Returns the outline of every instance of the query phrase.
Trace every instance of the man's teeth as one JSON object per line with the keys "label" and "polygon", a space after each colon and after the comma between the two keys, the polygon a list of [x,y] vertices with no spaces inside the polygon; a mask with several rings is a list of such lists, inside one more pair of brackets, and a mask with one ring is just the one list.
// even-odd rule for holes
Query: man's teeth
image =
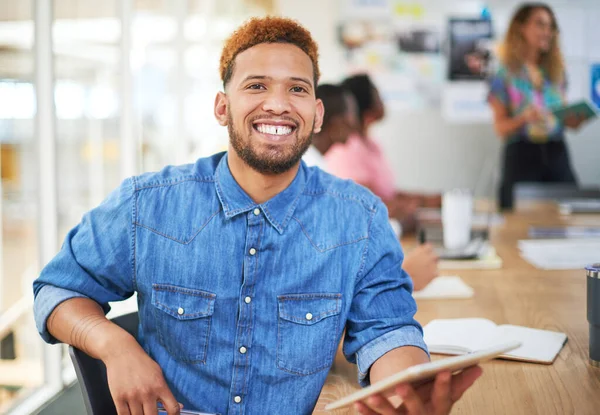
{"label": "man's teeth", "polygon": [[257,126],[257,130],[262,133],[264,134],[277,135],[287,135],[291,133],[292,131],[292,127],[288,126],[279,126],[264,124],[258,124]]}

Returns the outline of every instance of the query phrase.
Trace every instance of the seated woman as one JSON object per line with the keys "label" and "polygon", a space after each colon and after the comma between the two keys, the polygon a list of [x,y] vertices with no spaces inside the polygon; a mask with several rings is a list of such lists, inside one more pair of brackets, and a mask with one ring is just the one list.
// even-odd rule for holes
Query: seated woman
{"label": "seated woman", "polygon": [[[328,84],[322,84],[317,88],[316,95],[323,103],[325,110],[321,131],[313,135],[313,141],[312,145],[302,158],[308,166],[317,166],[326,171],[330,171],[327,163],[323,156],[327,157],[329,150],[338,144],[343,145],[350,137],[354,137],[358,127],[357,105],[352,93],[340,86]],[[406,253],[402,268],[412,277],[415,291],[425,287],[438,273],[437,264],[438,258],[430,244],[424,244]]]}
{"label": "seated woman", "polygon": [[427,195],[400,191],[395,187],[392,169],[381,148],[368,134],[370,127],[384,117],[385,113],[384,106],[377,89],[367,74],[359,74],[346,79],[342,84],[355,98],[358,110],[359,123],[356,132],[350,136],[345,144],[334,144],[326,155],[326,161],[331,172],[340,177],[351,179],[367,187],[382,199],[388,208],[390,217],[396,218],[401,222],[404,234],[414,230],[416,210],[420,207],[441,207],[441,195]]}
{"label": "seated woman", "polygon": [[333,145],[337,143],[344,144],[356,129],[358,124],[356,103],[352,94],[342,87],[338,85],[330,84],[320,84],[317,88],[316,93],[316,97],[322,101],[325,109],[321,131],[313,134],[312,140],[312,144],[307,150],[303,157],[304,162],[310,166],[316,166],[327,172],[330,172],[325,159],[325,155]]}

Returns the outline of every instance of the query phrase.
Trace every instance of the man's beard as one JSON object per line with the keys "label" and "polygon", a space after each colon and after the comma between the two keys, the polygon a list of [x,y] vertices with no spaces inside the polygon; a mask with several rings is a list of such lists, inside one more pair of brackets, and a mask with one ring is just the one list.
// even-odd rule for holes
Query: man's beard
{"label": "man's beard", "polygon": [[[253,145],[251,136],[246,142],[234,126],[231,114],[228,114],[228,122],[227,126],[231,144],[236,153],[246,164],[259,173],[267,175],[275,175],[283,173],[289,170],[298,163],[312,142],[312,128],[308,136],[303,137],[297,136],[297,140],[292,144],[281,149],[281,151],[276,151],[275,148],[283,147],[274,145],[272,151],[267,149],[262,155],[258,153]],[[296,128],[294,133],[298,133],[298,128]]]}

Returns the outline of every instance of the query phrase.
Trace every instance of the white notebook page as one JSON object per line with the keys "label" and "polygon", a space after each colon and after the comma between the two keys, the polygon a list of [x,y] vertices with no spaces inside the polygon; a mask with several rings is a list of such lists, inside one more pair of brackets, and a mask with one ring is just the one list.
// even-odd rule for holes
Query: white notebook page
{"label": "white notebook page", "polygon": [[466,352],[483,349],[489,345],[490,339],[496,338],[496,332],[497,328],[496,324],[489,320],[481,318],[467,318],[463,319],[443,319],[433,320],[424,327],[424,340],[431,352],[444,352],[444,346],[456,349],[462,349]]}

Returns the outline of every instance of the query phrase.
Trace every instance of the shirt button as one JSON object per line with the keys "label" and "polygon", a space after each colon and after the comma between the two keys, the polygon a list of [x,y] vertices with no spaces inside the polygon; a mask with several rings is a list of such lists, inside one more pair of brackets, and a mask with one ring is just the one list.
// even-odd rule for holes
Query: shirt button
{"label": "shirt button", "polygon": [[240,403],[242,399],[241,398],[240,396],[235,396],[234,398],[234,402],[236,403]]}
{"label": "shirt button", "polygon": [[310,320],[308,321],[312,320],[313,316],[311,313],[307,313],[305,317],[306,317],[306,320]]}
{"label": "shirt button", "polygon": [[255,216],[258,216],[260,213],[260,209],[256,208],[255,208],[253,212]]}
{"label": "shirt button", "polygon": [[249,304],[252,300],[250,296],[246,296],[244,300],[246,304]]}
{"label": "shirt button", "polygon": [[243,347],[240,347],[239,351],[241,354],[245,354],[247,351],[246,347],[242,346]]}
{"label": "shirt button", "polygon": [[250,255],[254,255],[256,254],[256,250],[255,248],[251,248],[249,251]]}
{"label": "shirt button", "polygon": [[180,307],[179,307],[177,311],[178,315],[183,315],[184,313],[184,309]]}

